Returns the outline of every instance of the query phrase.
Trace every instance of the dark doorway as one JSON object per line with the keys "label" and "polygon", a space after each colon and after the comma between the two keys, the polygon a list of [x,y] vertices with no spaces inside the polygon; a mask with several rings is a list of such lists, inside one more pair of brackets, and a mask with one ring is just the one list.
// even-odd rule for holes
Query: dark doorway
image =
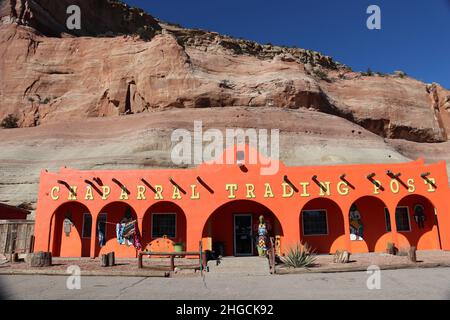
{"label": "dark doorway", "polygon": [[235,247],[234,245],[235,250],[234,254],[237,256],[249,256],[253,255],[253,245],[252,218],[252,214],[234,214],[234,229]]}

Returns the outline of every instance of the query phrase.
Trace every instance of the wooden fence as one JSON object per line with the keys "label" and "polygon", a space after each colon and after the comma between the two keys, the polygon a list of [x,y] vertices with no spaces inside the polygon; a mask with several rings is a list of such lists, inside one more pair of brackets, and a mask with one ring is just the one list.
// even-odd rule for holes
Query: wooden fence
{"label": "wooden fence", "polygon": [[0,254],[6,255],[14,253],[22,254],[29,253],[33,252],[34,242],[34,221],[20,220],[0,220]]}

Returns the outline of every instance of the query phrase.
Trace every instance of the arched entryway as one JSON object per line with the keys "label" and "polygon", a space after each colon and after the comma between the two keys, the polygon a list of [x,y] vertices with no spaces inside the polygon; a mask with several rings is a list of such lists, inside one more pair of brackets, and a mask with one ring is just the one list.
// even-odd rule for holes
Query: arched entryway
{"label": "arched entryway", "polygon": [[52,227],[52,233],[51,248],[52,256],[57,257],[90,257],[90,250],[92,223],[92,217],[88,208],[84,205],[78,202],[72,201],[74,202],[68,202],[60,206],[54,213],[51,219]]}
{"label": "arched entryway", "polygon": [[[177,204],[167,201],[161,201],[151,206],[145,213],[142,224],[142,243],[144,248],[151,244],[154,240],[165,237],[170,240],[172,245],[177,243],[186,248],[187,234],[187,226],[185,213]],[[170,245],[156,248],[159,251],[170,251],[174,249]]]}
{"label": "arched entryway", "polygon": [[283,236],[281,224],[273,212],[265,206],[259,203],[248,200],[237,200],[225,204],[216,209],[209,217],[203,229],[203,239],[210,242],[210,247],[217,253],[226,256],[248,256],[257,255],[256,240],[258,222],[258,218],[263,215],[269,227],[269,236],[277,238]]}
{"label": "arched entryway", "polygon": [[344,221],[343,214],[338,204],[327,198],[315,198],[305,204],[301,211],[300,218],[300,224],[301,239],[303,243],[307,243],[314,250],[318,253],[327,253],[334,252],[339,249],[344,249],[346,248]]}
{"label": "arched entryway", "polygon": [[420,250],[440,249],[439,233],[435,208],[431,201],[424,196],[412,194],[405,197],[400,200],[397,206],[396,218],[399,243],[399,248],[413,246]]}
{"label": "arched entryway", "polygon": [[[96,223],[96,246],[95,255],[99,256],[106,253],[115,252],[115,257],[132,257],[137,255],[137,251],[134,246],[127,243],[123,244],[119,244],[117,238],[116,225],[124,221],[137,221],[137,216],[135,211],[129,204],[122,202],[114,202],[105,206],[99,213]],[[101,242],[102,236],[104,240]]]}
{"label": "arched entryway", "polygon": [[363,252],[385,252],[387,247],[387,243],[392,241],[389,219],[389,214],[385,204],[381,199],[371,196],[365,196],[356,200],[352,205],[349,214],[350,229],[351,249],[352,253]]}

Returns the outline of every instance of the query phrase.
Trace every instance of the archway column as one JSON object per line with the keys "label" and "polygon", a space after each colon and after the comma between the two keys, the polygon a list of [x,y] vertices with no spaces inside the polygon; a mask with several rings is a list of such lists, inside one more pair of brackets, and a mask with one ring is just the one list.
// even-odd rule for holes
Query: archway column
{"label": "archway column", "polygon": [[302,242],[302,234],[299,221],[301,214],[302,207],[291,206],[283,209],[284,214],[280,216],[275,211],[275,214],[278,219],[280,224],[283,231],[283,236],[281,242],[282,254],[286,252],[290,247],[294,245],[298,242]]}
{"label": "archway column", "polygon": [[388,209],[390,218],[391,234],[391,239],[394,245],[397,247],[399,246],[398,234],[396,222],[396,217],[397,201],[393,201],[395,202],[386,202],[386,205]]}
{"label": "archway column", "polygon": [[96,225],[97,227],[99,213],[97,212],[93,213],[91,213],[92,220],[91,233],[90,254],[90,258],[94,259],[96,258],[95,253],[96,246],[97,240],[97,230]]}
{"label": "archway column", "polygon": [[[342,212],[344,224],[345,244],[345,249],[349,252],[353,251],[352,250],[350,235],[350,223],[349,214],[352,203],[353,202],[344,202],[340,207],[340,208]],[[328,226],[331,227],[333,226]]]}
{"label": "archway column", "polygon": [[195,251],[193,252],[199,251],[199,244],[202,239],[203,235],[203,229],[206,224],[208,220],[209,219],[201,219],[200,221],[196,221],[193,219],[187,219],[186,224],[187,224],[186,243],[186,251]]}
{"label": "archway column", "polygon": [[450,209],[448,208],[448,204],[445,203],[444,199],[440,199],[434,201],[436,211],[438,227],[438,236],[440,241],[441,249],[446,251],[450,251],[450,233],[446,231],[450,229]]}

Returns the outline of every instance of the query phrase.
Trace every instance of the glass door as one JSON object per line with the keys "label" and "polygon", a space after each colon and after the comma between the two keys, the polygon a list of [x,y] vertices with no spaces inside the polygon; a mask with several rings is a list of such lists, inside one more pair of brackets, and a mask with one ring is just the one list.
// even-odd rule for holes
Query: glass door
{"label": "glass door", "polygon": [[234,252],[235,256],[249,256],[253,255],[253,243],[252,220],[252,214],[234,214]]}

